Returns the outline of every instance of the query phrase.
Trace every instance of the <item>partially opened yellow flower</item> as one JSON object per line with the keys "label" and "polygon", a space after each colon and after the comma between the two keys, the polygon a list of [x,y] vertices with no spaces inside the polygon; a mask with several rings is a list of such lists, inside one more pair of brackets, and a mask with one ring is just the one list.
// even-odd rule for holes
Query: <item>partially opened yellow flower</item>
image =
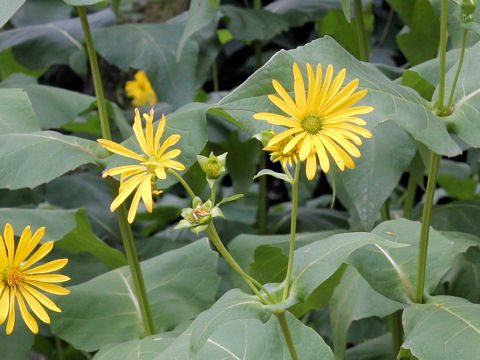
{"label": "partially opened yellow flower", "polygon": [[145,72],[140,70],[135,73],[135,80],[127,81],[125,85],[125,89],[127,93],[127,96],[132,98],[132,104],[139,107],[144,106],[158,104],[158,100],[155,92]]}
{"label": "partially opened yellow flower", "polygon": [[154,113],[153,107],[149,114],[145,113],[142,115],[146,122],[145,134],[143,130],[141,118],[138,109],[135,109],[135,116],[133,128],[136,138],[143,152],[143,155],[138,154],[131,150],[119,144],[109,140],[103,139],[96,140],[108,150],[114,153],[137,160],[138,164],[122,166],[117,167],[104,171],[103,177],[121,175],[120,180],[119,194],[112,203],[110,208],[112,212],[120,206],[136,188],[137,190],[132,200],[128,215],[128,222],[132,223],[136,214],[140,200],[142,199],[148,212],[153,212],[153,201],[152,194],[160,194],[162,190],[155,190],[155,179],[166,179],[166,169],[171,168],[177,170],[185,170],[185,166],[179,162],[172,159],[180,155],[181,149],[165,150],[174,145],[180,140],[181,136],[177,134],[169,136],[160,146],[160,141],[163,135],[166,123],[166,119],[163,114],[155,133],[153,125]]}
{"label": "partially opened yellow flower", "polygon": [[277,143],[275,143],[272,145],[267,144],[263,149],[265,151],[269,151],[272,162],[276,162],[280,161],[284,169],[288,166],[286,165],[291,166],[297,163],[298,158],[297,154],[298,150],[297,147],[292,148],[291,150],[285,153],[283,151],[285,147],[290,141],[294,137],[290,136]]}
{"label": "partially opened yellow flower", "polygon": [[355,145],[362,145],[362,140],[358,135],[368,138],[372,136],[371,132],[361,126],[366,125],[366,121],[355,116],[370,113],[374,108],[370,106],[361,106],[351,107],[367,94],[367,90],[362,90],[355,93],[359,83],[357,78],[341,88],[346,76],[346,70],[342,69],[333,80],[333,66],[329,64],[323,80],[322,66],[318,64],[315,74],[310,64],[307,64],[308,84],[308,91],[306,91],[303,77],[298,65],[294,62],[293,67],[295,100],[293,100],[283,86],[276,80],[271,81],[279,96],[269,95],[269,99],[280,109],[289,116],[272,113],[255,113],[254,118],[266,121],[271,124],[283,126],[289,129],[274,136],[266,146],[272,147],[289,139],[283,148],[282,152],[285,156],[292,151],[296,152],[300,161],[306,161],[306,173],[309,180],[314,179],[317,169],[317,160],[325,174],[330,168],[330,160],[328,154],[336,163],[340,170],[356,167],[351,157],[360,157],[361,153]]}
{"label": "partially opened yellow flower", "polygon": [[30,313],[26,306],[44,323],[50,323],[50,318],[44,307],[57,312],[61,312],[57,305],[39,290],[59,295],[69,294],[70,290],[51,283],[69,281],[70,277],[59,274],[48,274],[64,267],[69,259],[58,259],[32,267],[36,263],[42,259],[52,250],[54,242],[50,241],[43,244],[28,258],[45,233],[45,227],[40,228],[32,235],[30,226],[26,227],[21,234],[18,244],[15,250],[14,230],[11,225],[7,223],[4,228],[3,238],[0,234],[0,325],[8,319],[6,327],[7,335],[11,334],[14,328],[16,315],[15,310],[17,302],[22,317],[29,329],[34,333],[38,333],[38,325],[35,319]]}

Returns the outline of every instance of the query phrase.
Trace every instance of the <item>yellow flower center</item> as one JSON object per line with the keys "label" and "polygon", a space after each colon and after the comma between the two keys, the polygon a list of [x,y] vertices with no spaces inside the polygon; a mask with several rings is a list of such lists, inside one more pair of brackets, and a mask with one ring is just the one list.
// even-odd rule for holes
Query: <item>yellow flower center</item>
{"label": "yellow flower center", "polygon": [[312,135],[319,133],[323,126],[323,121],[321,117],[315,114],[308,114],[302,119],[301,123],[304,130],[308,133]]}
{"label": "yellow flower center", "polygon": [[17,267],[13,267],[9,269],[8,269],[6,273],[5,279],[8,286],[12,287],[16,287],[22,284],[24,281],[25,276],[23,272]]}

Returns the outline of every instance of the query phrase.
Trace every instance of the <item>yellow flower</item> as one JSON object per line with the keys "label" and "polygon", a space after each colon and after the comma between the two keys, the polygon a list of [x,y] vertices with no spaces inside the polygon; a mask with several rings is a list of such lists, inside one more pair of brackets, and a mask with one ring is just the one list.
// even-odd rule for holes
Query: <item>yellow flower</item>
{"label": "yellow flower", "polygon": [[127,81],[125,85],[125,89],[127,93],[127,96],[132,98],[132,104],[139,107],[143,106],[152,105],[159,103],[157,97],[145,72],[139,69],[135,75],[135,80]]}
{"label": "yellow flower", "polygon": [[284,169],[287,165],[290,166],[297,163],[298,158],[297,154],[298,150],[297,147],[295,147],[289,151],[285,153],[283,151],[285,147],[293,137],[289,136],[281,141],[276,143],[272,145],[268,145],[263,148],[264,151],[269,151],[272,162],[280,161]]}
{"label": "yellow flower", "polygon": [[54,242],[50,241],[43,244],[27,259],[38,244],[45,232],[45,227],[38,229],[32,236],[30,226],[26,227],[21,234],[16,250],[15,248],[14,231],[11,225],[7,223],[4,228],[4,237],[0,236],[0,326],[8,318],[6,329],[7,336],[12,333],[15,323],[15,308],[17,302],[19,307],[21,316],[28,327],[34,334],[38,333],[38,324],[27,308],[26,304],[43,323],[50,323],[50,318],[44,307],[57,312],[61,312],[57,305],[45,295],[36,289],[59,295],[70,294],[69,290],[51,283],[69,281],[70,277],[59,274],[46,274],[63,268],[67,263],[69,259],[57,259],[35,267],[31,266],[47,255],[53,248]]}
{"label": "yellow flower", "polygon": [[97,140],[101,145],[111,152],[140,161],[140,164],[121,166],[104,171],[103,177],[121,175],[120,180],[119,194],[113,201],[110,208],[112,212],[119,207],[134,190],[137,189],[132,201],[128,214],[128,220],[131,224],[135,217],[138,207],[141,198],[149,212],[153,212],[153,201],[152,194],[159,194],[163,191],[155,190],[155,178],[162,179],[166,179],[166,169],[171,168],[177,170],[185,170],[185,166],[179,162],[171,160],[181,154],[181,149],[175,149],[165,152],[168,148],[174,145],[180,140],[181,136],[176,134],[170,136],[160,145],[160,141],[163,135],[166,123],[166,119],[163,114],[155,134],[153,125],[154,111],[152,107],[149,114],[144,113],[143,116],[146,122],[145,134],[143,131],[141,118],[138,109],[135,109],[135,116],[133,128],[136,138],[144,154],[140,155],[129,149],[110,140],[102,139]]}
{"label": "yellow flower", "polygon": [[272,80],[273,86],[279,96],[269,95],[269,99],[279,108],[291,117],[273,113],[255,113],[254,118],[266,121],[271,124],[284,126],[290,128],[274,136],[268,143],[268,147],[281,143],[290,137],[282,152],[284,156],[293,150],[297,153],[300,161],[306,161],[306,173],[309,180],[314,179],[317,169],[317,158],[322,170],[326,173],[330,168],[329,154],[342,172],[346,168],[354,168],[355,166],[351,156],[359,158],[361,154],[356,145],[361,145],[362,141],[358,135],[369,138],[373,135],[361,125],[366,125],[366,121],[354,116],[371,112],[374,108],[370,106],[363,106],[351,107],[367,94],[367,90],[362,90],[354,93],[358,86],[359,80],[355,79],[340,89],[345,79],[346,70],[342,69],[332,81],[333,73],[333,66],[329,64],[322,85],[322,66],[317,64],[316,76],[311,66],[307,63],[308,85],[308,91],[306,95],[304,80],[299,67],[295,62],[293,66],[295,100],[293,100],[283,86],[277,80]]}

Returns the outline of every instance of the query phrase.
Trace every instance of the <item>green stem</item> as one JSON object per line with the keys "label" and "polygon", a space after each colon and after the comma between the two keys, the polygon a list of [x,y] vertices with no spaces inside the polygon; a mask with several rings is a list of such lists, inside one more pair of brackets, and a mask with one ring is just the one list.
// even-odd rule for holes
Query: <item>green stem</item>
{"label": "green stem", "polygon": [[168,173],[172,175],[180,182],[187,192],[192,199],[194,199],[196,196],[192,189],[190,187],[182,177],[177,173],[173,170],[169,168],[168,170],[167,168],[167,173]]}
{"label": "green stem", "polygon": [[294,345],[290,330],[289,329],[286,319],[285,313],[285,309],[281,309],[283,310],[279,312],[275,312],[275,316],[276,315],[278,319],[283,333],[290,353],[292,358],[292,360],[297,360],[299,359]]}
{"label": "green stem", "polygon": [[463,63],[465,53],[467,37],[468,31],[465,29],[463,33],[462,42],[461,53],[460,55],[458,67],[455,76],[453,84],[451,90],[448,102],[447,108],[450,110],[453,104],[453,100],[454,94],[458,80],[461,70]]}
{"label": "green stem", "polygon": [[55,345],[57,358],[59,360],[64,360],[65,358],[63,350],[62,343],[60,338],[56,336],[54,336]]}
{"label": "green stem", "polygon": [[94,46],[93,41],[86,14],[85,6],[80,6],[76,8],[80,18],[85,39],[86,47],[90,63],[96,97],[97,97],[97,105],[99,114],[102,136],[104,139],[111,140],[111,133],[108,118],[108,114],[104,96],[103,88],[98,63],[96,52]]}
{"label": "green stem", "polygon": [[402,344],[403,342],[403,329],[401,319],[401,311],[397,311],[388,317],[389,328],[392,334],[392,342],[393,356],[393,360],[396,360]]}
{"label": "green stem", "polygon": [[285,285],[283,294],[282,301],[284,301],[288,298],[290,290],[291,273],[293,266],[293,261],[295,246],[296,226],[297,220],[298,198],[298,193],[299,177],[301,165],[299,162],[296,166],[295,171],[294,179],[292,185],[292,199],[291,222],[290,239],[289,250],[289,254],[287,270],[285,281]]}
{"label": "green stem", "polygon": [[440,34],[439,56],[440,64],[439,94],[438,97],[437,106],[441,114],[445,111],[444,105],[445,89],[446,58],[447,38],[447,18],[448,4],[448,0],[441,0],[441,11]]}
{"label": "green stem", "polygon": [[[124,203],[117,209],[116,214],[120,229],[123,242],[135,289],[135,293],[138,299],[139,307],[144,328],[144,336],[154,334],[154,326],[143,277],[141,270],[132,232],[129,224],[127,220],[127,213]],[[95,91],[97,99],[97,103],[102,133],[103,138],[111,140],[111,133],[108,118],[102,83],[95,50],[86,14],[85,7],[79,6],[77,9],[81,22],[84,34],[86,46],[91,68]],[[111,178],[108,178],[108,183],[113,196],[118,195],[118,182]]]}
{"label": "green stem", "polygon": [[381,218],[382,222],[385,221],[390,220],[391,218],[389,207],[389,200],[387,197],[387,199],[383,204],[380,210],[381,214]]}
{"label": "green stem", "polygon": [[219,84],[218,73],[218,69],[217,60],[215,59],[212,64],[212,70],[213,84],[213,88],[214,92],[218,92],[219,90]]}
{"label": "green stem", "polygon": [[358,41],[360,56],[360,61],[368,61],[368,49],[366,36],[364,23],[363,18],[363,13],[361,0],[354,0],[354,9],[357,27],[357,33]]}
{"label": "green stem", "polygon": [[[265,305],[274,303],[274,299],[269,293],[260,283],[244,272],[240,266],[227,250],[220,238],[212,222],[211,221],[206,231],[207,235],[212,243],[229,264],[244,280],[250,288],[259,298]],[[255,285],[256,285],[265,292],[269,298],[269,301],[261,294]]]}
{"label": "green stem", "polygon": [[425,276],[427,256],[429,232],[434,195],[436,186],[436,182],[439,168],[439,164],[441,156],[431,151],[429,172],[426,191],[422,217],[421,231],[420,238],[418,259],[417,276],[415,299],[417,303],[422,303],[423,301]]}
{"label": "green stem", "polygon": [[403,213],[403,217],[410,220],[415,198],[417,185],[414,176],[410,173],[409,175],[405,198],[404,202]]}
{"label": "green stem", "polygon": [[216,194],[216,182],[214,182],[212,188],[211,194],[211,198],[212,204],[215,204]]}

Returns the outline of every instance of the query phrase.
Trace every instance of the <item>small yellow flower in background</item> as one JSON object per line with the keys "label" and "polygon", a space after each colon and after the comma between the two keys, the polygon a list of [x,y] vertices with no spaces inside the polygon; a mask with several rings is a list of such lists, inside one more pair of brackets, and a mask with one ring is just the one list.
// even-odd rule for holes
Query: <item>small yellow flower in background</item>
{"label": "small yellow flower in background", "polygon": [[129,149],[110,140],[102,139],[97,140],[101,145],[111,152],[140,161],[140,164],[121,166],[104,171],[103,177],[121,175],[120,180],[119,194],[112,203],[110,208],[112,212],[120,206],[135,189],[137,189],[132,201],[128,214],[128,222],[132,223],[136,215],[140,199],[142,199],[149,213],[153,211],[153,201],[152,194],[161,194],[162,190],[154,190],[155,186],[155,178],[162,179],[167,179],[166,169],[171,168],[177,170],[185,170],[185,166],[179,162],[172,159],[180,155],[181,149],[175,149],[165,152],[168,148],[174,145],[180,140],[181,136],[177,134],[171,135],[160,145],[160,141],[163,135],[166,123],[166,119],[163,114],[155,133],[153,125],[154,115],[153,107],[148,114],[144,112],[143,117],[147,123],[144,134],[139,110],[135,108],[135,116],[133,128],[136,138],[144,154],[140,155]]}
{"label": "small yellow flower in background", "polygon": [[272,162],[280,161],[284,169],[288,166],[292,166],[297,163],[298,158],[297,154],[298,150],[297,147],[292,148],[291,150],[285,153],[283,151],[285,147],[294,137],[290,136],[281,141],[276,143],[272,145],[268,145],[263,148],[264,152],[269,150]]}
{"label": "small yellow flower in background", "polygon": [[269,99],[280,109],[291,117],[273,113],[255,113],[254,118],[266,121],[271,124],[283,126],[289,129],[274,136],[267,145],[266,150],[282,154],[278,155],[280,160],[292,159],[291,152],[296,153],[300,161],[306,161],[306,175],[309,180],[314,179],[317,169],[317,158],[322,170],[326,173],[330,168],[330,161],[327,153],[333,158],[340,170],[356,167],[351,157],[360,157],[361,153],[355,145],[361,145],[362,141],[358,135],[368,138],[372,136],[371,132],[361,126],[366,125],[366,121],[354,115],[369,114],[374,108],[370,106],[363,106],[351,107],[367,94],[367,90],[361,90],[355,93],[359,83],[357,78],[340,89],[345,79],[346,70],[342,69],[332,81],[333,73],[333,65],[328,65],[322,85],[322,66],[318,64],[315,74],[310,64],[307,64],[308,84],[308,91],[306,92],[303,76],[298,65],[294,62],[293,67],[295,100],[293,100],[283,86],[277,80],[272,80],[273,86],[279,96],[269,95]]}
{"label": "small yellow flower in background", "polygon": [[125,89],[128,97],[132,98],[132,104],[139,107],[156,104],[158,101],[156,94],[145,72],[140,70],[135,73],[135,80],[127,81],[125,85]]}
{"label": "small yellow flower in background", "polygon": [[33,267],[35,263],[42,259],[52,250],[54,242],[50,241],[43,244],[27,259],[38,244],[45,232],[45,227],[40,228],[32,235],[30,226],[25,227],[21,235],[17,246],[15,250],[14,230],[11,225],[7,223],[4,228],[3,238],[0,234],[0,325],[8,319],[6,327],[7,336],[12,333],[15,323],[15,308],[17,302],[19,307],[21,316],[28,327],[33,333],[38,334],[38,324],[27,308],[27,304],[31,311],[44,323],[50,323],[50,318],[44,307],[57,312],[61,312],[57,305],[45,295],[36,289],[59,295],[69,294],[70,290],[51,283],[69,281],[70,277],[59,274],[46,274],[63,268],[67,263],[69,259],[58,259]]}

